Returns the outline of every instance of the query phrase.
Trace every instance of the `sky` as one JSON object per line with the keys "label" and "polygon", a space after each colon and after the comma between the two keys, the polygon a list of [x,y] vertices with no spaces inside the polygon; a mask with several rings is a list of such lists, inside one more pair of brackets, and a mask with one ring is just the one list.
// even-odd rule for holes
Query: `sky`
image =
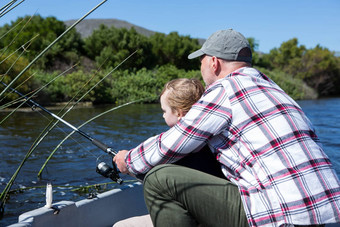
{"label": "sky", "polygon": [[[340,52],[340,0],[244,0],[240,1],[220,0],[105,0],[25,0],[20,5],[0,18],[0,26],[15,20],[20,16],[39,14],[43,17],[53,16],[62,21],[81,18],[100,3],[105,2],[85,19],[117,19],[126,21],[153,31],[165,33],[176,32],[180,35],[206,39],[217,30],[232,28],[240,32],[247,38],[253,37],[258,44],[258,51],[267,53],[274,48],[279,48],[282,43],[294,38],[298,39],[298,45],[303,45],[309,49],[319,45],[332,51]],[[11,0],[1,1],[1,7]]]}

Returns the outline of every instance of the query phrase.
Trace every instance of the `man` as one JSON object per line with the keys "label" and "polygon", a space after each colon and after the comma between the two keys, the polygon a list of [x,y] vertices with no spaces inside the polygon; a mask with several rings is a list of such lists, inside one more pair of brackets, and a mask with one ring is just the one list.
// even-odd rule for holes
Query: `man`
{"label": "man", "polygon": [[[119,169],[124,173],[138,174],[148,172],[144,181],[144,191],[145,201],[155,226],[194,226],[198,224],[205,226],[290,226],[297,225],[309,226],[340,222],[340,192],[339,181],[329,159],[324,153],[312,125],[296,102],[289,97],[286,93],[265,75],[251,67],[251,51],[248,42],[243,35],[236,31],[229,29],[215,32],[206,41],[200,49],[189,55],[189,59],[200,57],[202,78],[208,87],[202,97],[178,123],[166,132],[150,138],[137,147],[129,151],[121,150],[114,159]],[[183,167],[166,164],[175,162],[189,153],[197,151],[207,143],[221,165],[222,170],[229,181]]]}

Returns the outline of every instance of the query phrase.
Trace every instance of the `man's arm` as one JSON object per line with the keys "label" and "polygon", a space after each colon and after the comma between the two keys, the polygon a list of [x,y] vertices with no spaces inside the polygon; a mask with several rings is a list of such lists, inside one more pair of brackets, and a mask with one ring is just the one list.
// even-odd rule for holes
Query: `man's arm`
{"label": "man's arm", "polygon": [[[221,84],[215,84],[215,86],[211,87],[207,91],[202,97],[178,123],[167,131],[159,135],[150,138],[135,148],[127,152],[126,150],[116,158],[117,166],[123,172],[127,171],[136,175],[145,173],[155,166],[161,164],[175,162],[184,157],[188,154],[203,147],[211,137],[220,133],[221,131],[226,129],[230,123],[231,115],[230,105],[228,97],[225,94],[225,90]],[[125,156],[125,163],[123,163],[123,156]]]}

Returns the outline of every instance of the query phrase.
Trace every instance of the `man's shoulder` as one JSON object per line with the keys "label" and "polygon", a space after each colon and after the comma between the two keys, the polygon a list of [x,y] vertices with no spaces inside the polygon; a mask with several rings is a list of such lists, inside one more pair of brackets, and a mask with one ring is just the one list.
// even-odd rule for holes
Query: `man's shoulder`
{"label": "man's shoulder", "polygon": [[236,70],[233,73],[235,74],[248,76],[246,75],[257,75],[262,73],[258,70],[252,67],[243,67],[241,68],[240,68]]}
{"label": "man's shoulder", "polygon": [[262,73],[256,69],[252,67],[243,67],[236,70],[225,76],[225,77],[218,81],[216,82],[223,83],[221,84],[230,82],[228,81],[241,80],[239,81],[245,80],[249,80],[250,78],[257,77],[262,77]]}

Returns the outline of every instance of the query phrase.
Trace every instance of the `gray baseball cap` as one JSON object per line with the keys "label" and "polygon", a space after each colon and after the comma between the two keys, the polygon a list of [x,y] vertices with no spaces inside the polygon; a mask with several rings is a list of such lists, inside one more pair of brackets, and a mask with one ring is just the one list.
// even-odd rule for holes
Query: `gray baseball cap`
{"label": "gray baseball cap", "polygon": [[205,55],[215,56],[222,59],[226,60],[243,61],[251,63],[252,59],[252,55],[249,43],[247,39],[240,33],[232,29],[225,30],[220,30],[212,34],[205,42],[200,49],[192,53],[188,57],[188,59],[192,59],[207,54]]}

